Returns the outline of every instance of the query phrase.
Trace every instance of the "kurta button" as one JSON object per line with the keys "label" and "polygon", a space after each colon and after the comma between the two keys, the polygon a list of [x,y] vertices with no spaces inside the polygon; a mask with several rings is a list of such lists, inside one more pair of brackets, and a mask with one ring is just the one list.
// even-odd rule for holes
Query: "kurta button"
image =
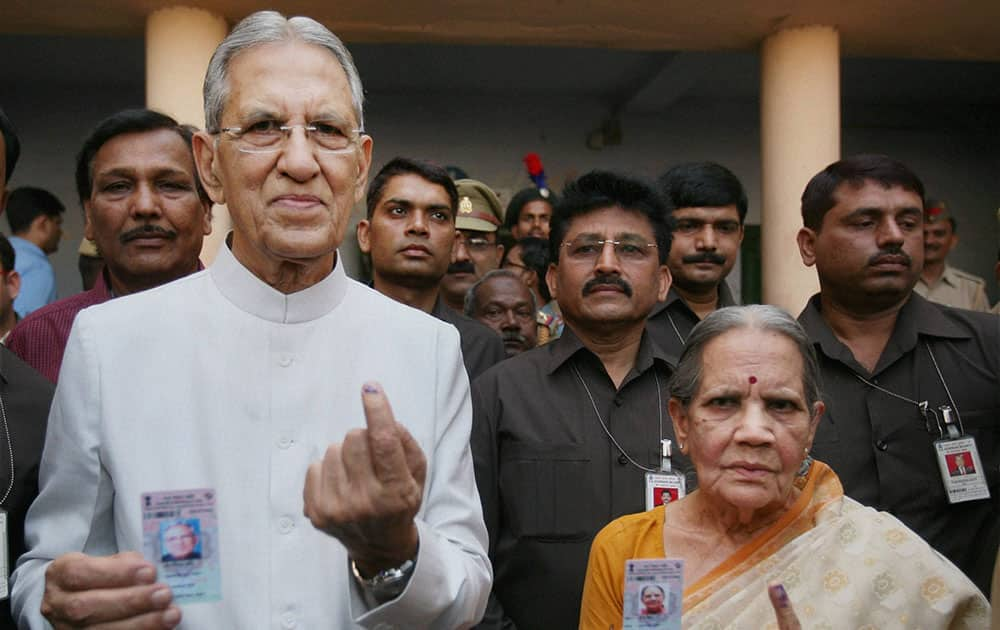
{"label": "kurta button", "polygon": [[292,444],[292,440],[285,436],[281,436],[278,440],[277,444],[280,449],[288,449]]}
{"label": "kurta button", "polygon": [[616,406],[621,407],[623,403],[623,399],[620,395],[616,395],[614,399],[614,403]]}
{"label": "kurta button", "polygon": [[278,522],[279,531],[283,534],[287,534],[294,529],[294,523],[292,519],[286,516],[280,518]]}
{"label": "kurta button", "polygon": [[628,463],[628,459],[625,454],[621,454],[618,458],[618,463],[621,465],[625,465]]}
{"label": "kurta button", "polygon": [[282,367],[289,367],[293,361],[293,357],[286,355],[284,355],[279,358],[279,365]]}
{"label": "kurta button", "polygon": [[878,440],[876,443],[876,447],[881,451],[886,451],[888,447],[888,443],[883,440]]}
{"label": "kurta button", "polygon": [[290,629],[296,627],[296,622],[295,615],[291,612],[284,612],[281,617],[281,623],[283,628]]}

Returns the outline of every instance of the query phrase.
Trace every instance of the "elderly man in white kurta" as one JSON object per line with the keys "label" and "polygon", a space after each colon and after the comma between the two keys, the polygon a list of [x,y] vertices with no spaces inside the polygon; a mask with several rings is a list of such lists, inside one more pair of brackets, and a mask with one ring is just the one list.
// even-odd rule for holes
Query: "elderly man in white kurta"
{"label": "elderly man in white kurta", "polygon": [[[78,627],[105,623],[124,628],[343,628],[358,627],[453,628],[473,625],[483,613],[491,577],[469,449],[470,403],[457,332],[451,327],[347,279],[336,255],[352,205],[361,197],[371,158],[371,139],[362,133],[361,84],[348,52],[328,30],[311,20],[261,12],[243,20],[215,52],[205,81],[207,132],[195,137],[196,160],[202,180],[215,203],[228,203],[235,230],[210,269],[168,285],[81,312],[71,333],[52,411],[41,471],[40,494],[26,522],[29,548],[14,576],[13,606],[21,627]],[[157,492],[210,488],[215,495],[221,599],[194,603],[178,600],[147,553],[144,559],[142,498]]]}

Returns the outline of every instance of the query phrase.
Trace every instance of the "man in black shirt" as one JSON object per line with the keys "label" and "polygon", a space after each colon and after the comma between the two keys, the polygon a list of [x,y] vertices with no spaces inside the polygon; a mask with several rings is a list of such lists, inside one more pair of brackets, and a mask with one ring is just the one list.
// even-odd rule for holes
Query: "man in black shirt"
{"label": "man in black shirt", "polygon": [[[596,532],[615,517],[645,510],[645,472],[659,468],[660,439],[675,439],[666,407],[671,366],[666,355],[645,332],[646,319],[653,306],[667,295],[671,276],[665,263],[671,245],[661,198],[644,183],[603,172],[592,172],[567,185],[553,216],[550,242],[552,254],[547,280],[566,320],[565,332],[556,341],[508,359],[473,382],[473,457],[490,540],[490,555],[494,569],[494,589],[482,628],[576,628],[590,544]],[[691,465],[682,457],[677,464],[687,472]]]}
{"label": "man in black shirt", "polygon": [[[823,376],[826,410],[813,445],[812,455],[830,465],[841,479],[846,493],[860,502],[894,514],[958,566],[987,594],[1000,534],[998,478],[1000,454],[1000,317],[932,304],[912,291],[923,264],[923,184],[906,166],[885,156],[860,155],[833,163],[809,181],[802,198],[803,226],[797,240],[804,264],[816,267],[822,291],[811,299],[799,318],[815,344]],[[975,438],[990,498],[950,503],[945,487],[948,468],[940,464],[934,443],[941,439],[945,405],[967,435]]]}
{"label": "man in black shirt", "polygon": [[394,158],[373,179],[367,195],[367,218],[358,223],[357,236],[361,251],[370,255],[373,269],[373,288],[398,301],[428,313],[455,326],[459,330],[462,351],[467,373],[471,380],[505,357],[503,342],[498,334],[486,326],[449,308],[442,302],[439,285],[449,265],[456,235],[455,224],[458,195],[455,185],[444,169],[433,164],[402,158]]}
{"label": "man in black shirt", "polygon": [[673,357],[679,358],[686,339],[696,324],[714,309],[737,304],[725,280],[733,267],[744,235],[743,225],[748,209],[747,195],[741,183],[731,171],[715,162],[683,163],[670,169],[657,181],[667,204],[667,212],[673,221],[673,239],[668,263],[672,276],[672,286],[665,300],[657,304],[650,315],[647,329],[656,342]]}

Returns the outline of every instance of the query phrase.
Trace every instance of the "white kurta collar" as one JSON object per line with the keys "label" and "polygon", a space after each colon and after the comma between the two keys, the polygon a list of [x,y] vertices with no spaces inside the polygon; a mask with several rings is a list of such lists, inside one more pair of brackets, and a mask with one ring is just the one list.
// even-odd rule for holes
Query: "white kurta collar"
{"label": "white kurta collar", "polygon": [[235,258],[227,245],[223,243],[220,247],[214,263],[209,267],[210,274],[218,289],[229,301],[242,310],[265,320],[289,324],[305,322],[320,318],[338,306],[346,293],[347,285],[351,280],[346,276],[339,259],[333,271],[320,282],[303,290],[290,294],[281,293],[255,276]]}

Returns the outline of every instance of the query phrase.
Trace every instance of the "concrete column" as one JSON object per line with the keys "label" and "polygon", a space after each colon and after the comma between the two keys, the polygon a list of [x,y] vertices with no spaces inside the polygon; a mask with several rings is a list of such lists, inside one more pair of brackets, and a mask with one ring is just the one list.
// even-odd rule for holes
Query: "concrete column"
{"label": "concrete column", "polygon": [[[156,10],[148,16],[146,24],[146,102],[148,108],[163,112],[186,124],[204,128],[202,88],[206,70],[212,53],[228,33],[228,25],[223,17],[202,9],[176,6]],[[215,253],[231,225],[228,212],[224,206],[214,206],[212,234],[204,240],[201,260],[207,265],[214,259]]]}
{"label": "concrete column", "polygon": [[826,26],[810,26],[779,31],[764,41],[761,53],[761,100],[762,192],[761,233],[763,302],[783,307],[796,316],[819,286],[815,270],[802,265],[796,243],[796,235],[801,226],[800,198],[806,184],[812,176],[840,157],[840,95],[839,36],[835,28]]}

